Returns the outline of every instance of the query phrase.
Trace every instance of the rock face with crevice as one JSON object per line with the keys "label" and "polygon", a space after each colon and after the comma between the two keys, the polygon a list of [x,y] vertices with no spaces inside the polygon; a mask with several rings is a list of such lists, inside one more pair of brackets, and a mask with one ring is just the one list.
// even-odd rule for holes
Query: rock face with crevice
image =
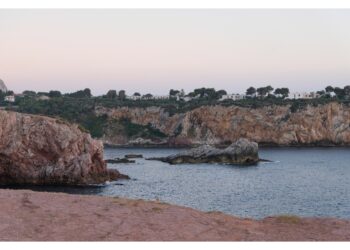
{"label": "rock face with crevice", "polygon": [[41,185],[45,184],[54,185],[80,185],[101,183],[123,177],[117,170],[107,170],[106,164],[103,159],[103,146],[101,142],[93,139],[89,134],[84,132],[76,125],[67,123],[57,119],[42,116],[21,114],[14,112],[0,111],[0,185],[19,184],[28,184]]}
{"label": "rock face with crevice", "polygon": [[167,157],[155,158],[151,158],[148,160],[158,160],[172,164],[178,164],[189,163],[193,164],[200,163],[212,163],[231,164],[250,165],[255,164],[259,161],[258,150],[258,144],[254,142],[250,142],[249,140],[241,138],[227,148],[221,149],[216,148],[209,145],[205,145],[173,155]]}

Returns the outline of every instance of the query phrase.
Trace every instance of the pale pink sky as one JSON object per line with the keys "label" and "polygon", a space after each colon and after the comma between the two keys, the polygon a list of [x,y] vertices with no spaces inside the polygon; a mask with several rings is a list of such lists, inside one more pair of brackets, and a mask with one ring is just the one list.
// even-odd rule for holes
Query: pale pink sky
{"label": "pale pink sky", "polygon": [[166,94],[170,88],[190,90],[201,86],[225,89],[229,92],[243,92],[249,86],[260,86],[269,84],[275,87],[284,86],[296,91],[321,89],[329,84],[340,86],[350,85],[350,10],[0,10],[0,79],[4,80],[9,89],[19,92],[28,89],[39,91],[47,91],[53,89],[69,92],[88,87],[97,95],[102,94],[111,89],[124,89],[130,94],[136,91],[144,93]]}

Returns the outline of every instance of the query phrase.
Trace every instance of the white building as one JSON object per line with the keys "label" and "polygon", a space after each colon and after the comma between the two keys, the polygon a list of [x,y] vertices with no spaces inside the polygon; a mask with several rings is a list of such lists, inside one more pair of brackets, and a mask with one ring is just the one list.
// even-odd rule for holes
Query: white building
{"label": "white building", "polygon": [[169,95],[156,95],[151,98],[150,99],[160,100],[164,100],[169,99]]}
{"label": "white building", "polygon": [[230,99],[235,101],[237,100],[241,100],[246,98],[246,96],[242,94],[226,94],[228,95],[223,95],[220,100],[220,101]]}
{"label": "white building", "polygon": [[10,96],[5,96],[4,100],[7,102],[11,102],[11,103],[15,102],[15,96],[13,95],[8,95]]}
{"label": "white building", "polygon": [[140,100],[141,98],[142,97],[137,95],[134,95],[130,96],[126,96],[126,99],[133,100]]}
{"label": "white building", "polygon": [[127,96],[126,98],[130,100],[141,100],[139,99],[148,100],[164,100],[169,99],[169,96],[167,95],[162,95],[146,96],[148,97],[144,96],[138,96],[132,95],[134,96]]}
{"label": "white building", "polygon": [[336,96],[335,92],[326,92],[326,94],[327,94],[331,97],[335,97]]}
{"label": "white building", "polygon": [[312,94],[311,93],[303,92],[292,92],[294,93],[290,93],[287,98],[288,99],[310,99],[314,98]]}
{"label": "white building", "polygon": [[50,100],[50,97],[45,95],[42,95],[38,97],[37,96],[37,100]]}
{"label": "white building", "polygon": [[182,100],[183,101],[187,102],[192,100],[193,98],[189,96],[177,96],[176,99],[178,101]]}

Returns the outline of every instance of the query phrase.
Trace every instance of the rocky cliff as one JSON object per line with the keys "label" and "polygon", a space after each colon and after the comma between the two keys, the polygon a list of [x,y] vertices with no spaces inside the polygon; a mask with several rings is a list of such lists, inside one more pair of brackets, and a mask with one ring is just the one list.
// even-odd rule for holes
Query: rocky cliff
{"label": "rocky cliff", "polygon": [[118,171],[107,170],[106,165],[103,159],[103,146],[101,142],[91,138],[89,134],[80,130],[77,125],[72,125],[59,120],[42,116],[32,115],[28,115],[12,112],[0,111],[0,184],[65,184],[70,185],[99,183],[120,177],[121,176]]}
{"label": "rocky cliff", "polygon": [[[279,145],[283,146],[296,145],[350,145],[350,107],[336,102],[332,102],[324,105],[308,106],[296,111],[291,109],[290,105],[280,106],[267,106],[255,109],[235,106],[203,106],[184,113],[178,113],[171,116],[161,107],[137,108],[122,107],[116,109],[96,108],[96,114],[101,115],[106,114],[109,118],[111,123],[123,119],[127,119],[133,124],[149,126],[168,136],[155,143],[164,143],[169,145],[225,144],[229,144],[240,138],[245,138],[257,142],[261,145]],[[114,133],[112,129],[107,128],[103,140],[109,144],[126,144],[129,140],[141,139]]]}

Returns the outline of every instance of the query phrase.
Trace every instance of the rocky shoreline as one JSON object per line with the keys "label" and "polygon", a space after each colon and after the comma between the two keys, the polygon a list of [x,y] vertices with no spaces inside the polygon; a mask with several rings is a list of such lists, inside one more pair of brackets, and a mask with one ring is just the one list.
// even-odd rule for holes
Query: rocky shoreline
{"label": "rocky shoreline", "polygon": [[346,220],[327,218],[302,218],[288,215],[271,217],[260,220],[238,218],[218,212],[203,212],[188,208],[155,201],[132,200],[128,199],[82,195],[72,195],[60,193],[35,192],[27,190],[10,190],[0,189],[0,218],[1,222],[0,231],[0,241],[7,241],[350,241],[350,221]]}

